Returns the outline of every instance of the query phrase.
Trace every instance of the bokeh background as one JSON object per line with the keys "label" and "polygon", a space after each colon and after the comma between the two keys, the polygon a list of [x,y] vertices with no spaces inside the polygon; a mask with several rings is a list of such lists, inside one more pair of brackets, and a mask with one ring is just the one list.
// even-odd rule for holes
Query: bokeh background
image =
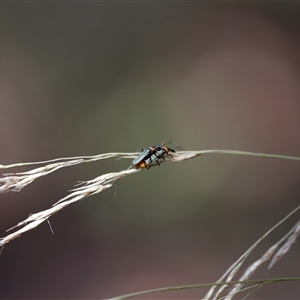
{"label": "bokeh background", "polygon": [[[0,7],[0,164],[6,164],[111,152],[131,152],[171,139],[187,150],[216,149],[233,149],[300,156],[300,55],[300,3],[135,3],[57,3],[2,3]],[[297,162],[213,154],[203,156],[181,164],[166,164],[128,177],[118,183],[115,196],[111,189],[68,207],[50,219],[55,235],[51,233],[46,223],[6,245],[0,259],[0,298],[5,299],[87,299],[106,298],[137,291],[175,285],[215,282],[232,263],[265,232],[300,203],[300,168]],[[111,159],[62,169],[33,183],[20,192],[1,195],[0,210],[1,236],[6,236],[5,231],[31,214],[47,208],[64,196],[80,180],[88,180],[105,173],[122,170],[129,166],[130,160]],[[295,244],[286,256],[270,272],[265,265],[255,274],[256,278],[300,276],[299,245]],[[250,299],[300,299],[299,284],[282,283],[265,287],[252,295]],[[248,265],[260,256],[292,227],[300,216],[296,214],[262,243],[245,264]],[[193,299],[202,297],[207,290],[198,289],[147,295],[139,299]]]}

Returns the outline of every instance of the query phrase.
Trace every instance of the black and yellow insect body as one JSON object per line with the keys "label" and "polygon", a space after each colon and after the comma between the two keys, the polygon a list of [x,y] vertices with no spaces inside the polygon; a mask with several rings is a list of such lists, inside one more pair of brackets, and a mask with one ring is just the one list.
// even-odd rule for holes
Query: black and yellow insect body
{"label": "black and yellow insect body", "polygon": [[138,169],[143,168],[145,168],[150,169],[152,166],[159,165],[165,160],[165,155],[173,156],[169,153],[171,152],[175,153],[175,151],[173,148],[165,147],[161,145],[157,145],[155,146],[149,147],[143,150],[141,154],[135,159],[132,161],[131,165]]}

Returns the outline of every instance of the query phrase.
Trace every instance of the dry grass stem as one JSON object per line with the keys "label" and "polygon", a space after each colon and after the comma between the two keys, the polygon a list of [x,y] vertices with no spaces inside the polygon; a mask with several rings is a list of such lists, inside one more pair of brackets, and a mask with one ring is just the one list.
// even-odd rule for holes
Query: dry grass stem
{"label": "dry grass stem", "polygon": [[107,153],[103,154],[100,154],[92,156],[81,156],[75,157],[59,158],[43,161],[35,162],[17,163],[6,165],[4,165],[0,164],[0,169],[6,169],[16,167],[20,167],[32,165],[37,165],[51,163],[57,162],[57,163],[70,161],[73,160],[80,160],[83,162],[90,162],[104,159],[120,157],[128,158],[132,158],[136,157],[139,153]]}
{"label": "dry grass stem", "polygon": [[[190,289],[196,289],[215,286],[229,285],[233,285],[241,283],[245,284],[249,284],[253,285],[243,289],[243,291],[253,288],[257,289],[265,285],[281,282],[289,282],[300,281],[299,277],[288,278],[284,278],[280,277],[282,278],[259,279],[244,281],[242,282],[238,281],[234,281],[226,283],[225,282],[213,283],[196,284],[190,285],[175,286],[165,287],[148,290],[127,294],[111,298],[105,300],[123,300],[143,295],[146,295],[154,293],[172,291],[176,291]],[[221,297],[217,299],[220,300],[226,297]]]}
{"label": "dry grass stem", "polygon": [[4,174],[2,178],[0,178],[0,193],[3,193],[11,191],[18,192],[27,185],[39,178],[47,175],[61,168],[75,165],[84,162],[81,160],[70,160],[72,161],[61,162],[54,164],[47,165],[43,167],[41,167],[25,172]]}
{"label": "dry grass stem", "polygon": [[[272,267],[278,259],[281,258],[295,241],[300,232],[300,221],[281,239],[264,253],[261,258],[257,260],[249,266],[241,277],[237,280],[233,280],[233,277],[243,264],[245,260],[258,244],[279,226],[291,216],[300,209],[300,206],[298,206],[268,231],[243,254],[225,273],[218,281],[214,283],[189,285],[166,287],[133,293],[111,298],[106,300],[122,300],[148,294],[152,293],[156,293],[164,291],[171,291],[209,287],[211,288],[202,300],[222,299],[227,300],[231,299],[238,294],[250,290],[250,292],[242,299],[246,299],[258,289],[265,285],[278,282],[295,281],[299,281],[300,278],[279,278],[259,279],[249,280],[250,276],[252,276],[257,268],[272,257],[280,244],[286,241],[284,245],[275,255],[269,267]],[[221,295],[224,289],[229,286],[234,286],[226,295]],[[250,284],[250,286],[245,287],[246,284]],[[216,288],[220,288],[216,292],[215,291]],[[276,261],[272,263],[274,259]]]}
{"label": "dry grass stem", "polygon": [[49,163],[41,167],[30,170],[31,171],[16,173],[8,173],[2,175],[4,176],[0,178],[0,194],[11,191],[18,192],[26,186],[42,176],[45,176],[61,168],[76,165],[81,163],[85,163],[99,160],[104,159],[119,157],[123,157],[130,158],[135,157],[139,154],[135,153],[109,153],[92,156],[85,156],[69,158],[61,158],[45,161],[38,162],[20,163],[13,164],[7,165],[0,165],[0,169],[6,169],[16,167]]}
{"label": "dry grass stem", "polygon": [[275,264],[277,262],[287,253],[292,245],[292,244],[296,242],[296,238],[299,236],[300,232],[300,222],[299,220],[296,224],[286,236],[285,236],[277,243],[278,245],[286,241],[283,245],[277,252],[274,256],[270,264],[269,265],[268,269],[272,268]]}
{"label": "dry grass stem", "polygon": [[[0,239],[0,248],[23,233],[33,229],[51,217],[51,216],[72,203],[101,192],[113,186],[119,180],[127,176],[140,171],[140,169],[136,169],[131,166],[126,170],[118,172],[105,174],[86,182],[82,182],[80,187],[74,188],[69,195],[60,200],[50,208],[40,212],[31,215],[26,219],[8,230],[23,226],[22,228]],[[7,165],[0,165],[0,169],[7,169],[17,167],[41,164],[46,165],[24,172],[4,174],[0,179],[0,193],[20,191],[26,186],[39,178],[62,168],[103,159],[114,158],[118,158],[134,159],[141,153],[107,153],[93,156],[84,156],[68,158],[62,158],[39,162],[19,163]],[[163,162],[171,162],[175,163],[184,161],[195,158],[203,154],[221,154],[242,155],[271,158],[294,160],[300,161],[300,157],[296,157],[259,153],[231,150],[203,150],[199,151],[180,151],[164,156]],[[267,233],[256,243],[236,262],[227,271],[217,282],[221,282],[226,278],[226,282],[230,282],[247,257],[260,241],[268,235],[273,229]],[[300,232],[300,225],[298,224],[292,233],[288,235],[287,241],[281,249],[276,254],[270,265],[271,268],[290,248],[295,241]],[[274,245],[264,256],[249,267],[242,278],[243,280],[249,278],[260,264],[268,260],[278,247]],[[213,286],[204,299],[209,299],[213,296],[216,286]],[[213,299],[218,298],[226,285],[222,285],[220,289],[215,294]],[[242,285],[235,288],[235,292],[241,290]]]}
{"label": "dry grass stem", "polygon": [[[134,159],[141,153],[107,153],[93,156],[83,156],[68,158],[61,158],[45,161],[38,162],[18,163],[7,165],[0,164],[0,169],[7,169],[15,167],[19,167],[39,164],[52,163],[26,172],[4,174],[0,179],[0,193],[10,192],[11,191],[18,192],[27,185],[39,178],[47,175],[61,168],[72,166],[77,164],[91,162],[104,159],[113,158],[125,158]],[[164,156],[166,162],[180,162],[195,158],[203,154],[220,154],[243,155],[261,157],[294,160],[300,161],[300,157],[296,157],[281,155],[259,153],[233,150],[229,150],[215,149],[213,150],[187,151],[181,151]]]}
{"label": "dry grass stem", "polygon": [[[300,205],[288,214],[269,230],[252,245],[237,261],[232,264],[216,283],[217,285],[221,282],[228,282],[228,284],[232,281],[234,276],[244,263],[246,259],[257,246],[264,239],[284,222],[299,210],[300,210]],[[239,279],[239,281],[243,281],[248,280],[257,268],[263,263],[271,258],[280,244],[287,240],[292,236],[299,233],[300,227],[299,221],[287,234],[274,245],[268,249],[263,256],[248,267],[244,273]],[[207,300],[216,299],[220,299],[223,291],[227,286],[226,284],[222,284],[217,291],[214,290],[218,287],[213,285],[203,299]],[[230,291],[228,295],[226,295],[225,299],[230,299],[236,294],[243,288],[243,284],[239,283]],[[269,268],[274,265],[271,261]],[[276,256],[275,254],[274,260]]]}
{"label": "dry grass stem", "polygon": [[115,184],[121,179],[129,175],[139,172],[141,170],[133,169],[112,173],[105,174],[89,181],[81,182],[82,186],[73,189],[72,193],[55,203],[53,207],[37,213],[31,215],[26,219],[15,226],[9,229],[10,230],[20,226],[24,226],[24,227],[11,234],[10,234],[5,237],[0,239],[0,247],[4,246],[7,243],[18,237],[23,233],[33,229],[45,221],[50,217],[62,209],[66,207],[72,203],[83,199],[90,196],[101,192],[111,187]]}

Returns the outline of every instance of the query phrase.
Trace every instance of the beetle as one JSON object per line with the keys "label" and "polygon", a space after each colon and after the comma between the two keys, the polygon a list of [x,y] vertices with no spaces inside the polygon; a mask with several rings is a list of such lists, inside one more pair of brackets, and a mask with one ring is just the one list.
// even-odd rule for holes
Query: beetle
{"label": "beetle", "polygon": [[141,154],[136,158],[132,161],[131,165],[138,169],[143,168],[151,169],[150,168],[150,167],[161,164],[161,162],[165,160],[165,155],[167,155],[171,156],[172,155],[168,153],[171,152],[175,153],[175,151],[173,148],[165,147],[161,145],[157,145],[155,146],[149,147],[143,150]]}
{"label": "beetle", "polygon": [[154,150],[155,149],[148,157],[144,159],[144,162],[148,165],[152,166],[155,161],[157,163],[154,165],[160,165],[161,162],[165,160],[165,155],[167,155],[171,156],[172,155],[168,153],[171,152],[175,153],[175,151],[173,148],[165,147],[159,145],[157,146],[153,146]]}
{"label": "beetle", "polygon": [[145,162],[145,160],[149,158],[154,152],[155,151],[155,147],[149,147],[145,149],[142,149],[142,153],[136,158],[132,161],[131,165],[136,167],[138,169],[142,168],[146,168],[149,169],[149,168]]}

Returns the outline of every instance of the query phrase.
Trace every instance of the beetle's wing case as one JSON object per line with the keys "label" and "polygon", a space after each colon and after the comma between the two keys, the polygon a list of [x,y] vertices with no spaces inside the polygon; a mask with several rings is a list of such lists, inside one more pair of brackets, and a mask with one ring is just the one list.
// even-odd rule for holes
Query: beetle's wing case
{"label": "beetle's wing case", "polygon": [[149,148],[145,149],[144,149],[140,155],[132,161],[131,165],[136,165],[146,158],[150,153],[150,152]]}
{"label": "beetle's wing case", "polygon": [[154,146],[156,147],[156,151],[151,154],[145,159],[145,163],[148,165],[150,165],[154,162],[158,160],[163,157],[163,156],[166,152],[165,149],[164,149],[160,146]]}
{"label": "beetle's wing case", "polygon": [[[146,148],[146,149],[142,150],[141,154],[136,158],[132,161],[131,165],[136,167],[137,168],[146,168],[148,169],[153,166],[158,165],[165,160],[165,157],[168,156],[172,157],[172,155],[168,153],[171,152],[176,153],[175,149],[181,148],[177,145],[177,144],[170,140],[167,140],[161,144]],[[173,148],[163,146],[168,144],[172,144],[177,146],[178,147]]]}

